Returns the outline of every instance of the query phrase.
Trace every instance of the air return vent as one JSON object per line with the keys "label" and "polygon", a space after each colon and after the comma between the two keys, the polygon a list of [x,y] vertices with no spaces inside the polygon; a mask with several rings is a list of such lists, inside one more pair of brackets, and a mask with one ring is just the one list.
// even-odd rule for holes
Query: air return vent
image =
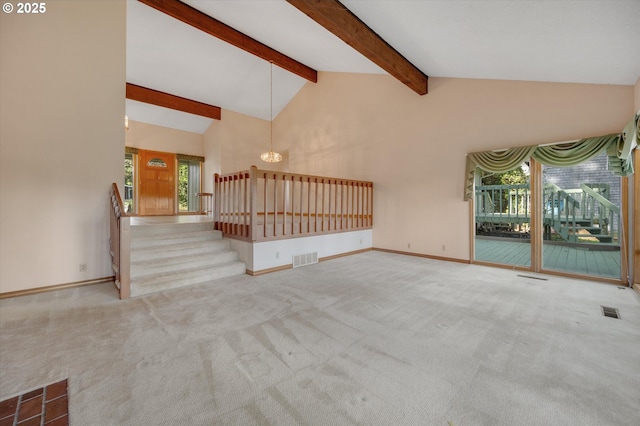
{"label": "air return vent", "polygon": [[293,256],[293,266],[294,268],[307,265],[312,264],[318,263],[318,252],[312,252],[310,253],[302,254]]}
{"label": "air return vent", "polygon": [[603,314],[606,317],[614,318],[616,319],[620,319],[619,313],[617,308],[602,306],[601,306]]}

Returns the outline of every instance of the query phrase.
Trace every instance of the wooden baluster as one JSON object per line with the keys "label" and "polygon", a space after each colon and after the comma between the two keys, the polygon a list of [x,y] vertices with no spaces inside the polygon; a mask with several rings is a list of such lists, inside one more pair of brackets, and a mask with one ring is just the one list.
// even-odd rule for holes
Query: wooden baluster
{"label": "wooden baluster", "polygon": [[321,179],[322,190],[321,201],[321,214],[320,216],[321,220],[321,224],[320,224],[322,233],[324,231],[324,227],[325,207],[325,180]]}
{"label": "wooden baluster", "polygon": [[351,182],[351,228],[354,228],[355,204],[355,191],[354,182]]}
{"label": "wooden baluster", "polygon": [[246,238],[247,237],[249,236],[248,232],[247,223],[247,213],[248,190],[247,185],[249,176],[247,174],[243,174],[244,178],[243,179],[243,191],[244,195],[243,200],[243,232],[242,236]]}
{"label": "wooden baluster", "polygon": [[256,241],[258,237],[257,228],[258,228],[257,213],[257,169],[255,166],[251,166],[249,173],[249,177],[250,181],[249,183],[250,197],[249,211],[251,215],[249,222],[249,226],[251,230],[251,241]]}
{"label": "wooden baluster", "polygon": [[291,234],[294,234],[295,230],[295,178],[292,174],[291,179],[291,186],[290,190],[291,198],[290,203],[291,201],[291,214],[292,218],[291,225]]}
{"label": "wooden baluster", "polygon": [[268,199],[267,194],[268,190],[267,179],[267,173],[263,174],[264,186],[263,190],[264,192],[263,206],[264,218],[264,228],[263,233],[265,238],[267,237],[268,227],[268,203],[267,205]]}
{"label": "wooden baluster", "polygon": [[273,177],[274,185],[274,193],[273,200],[274,214],[273,233],[274,238],[277,234],[277,219],[278,215],[277,208],[277,177],[274,173]]}
{"label": "wooden baluster", "polygon": [[307,234],[312,231],[311,230],[311,178],[307,178]]}
{"label": "wooden baluster", "polygon": [[226,215],[227,209],[227,183],[229,177],[225,176],[222,181],[222,192],[221,215],[221,230],[224,234],[226,231],[226,225],[227,219]]}
{"label": "wooden baluster", "polygon": [[286,188],[286,176],[282,174],[282,190],[283,208],[282,213],[283,217],[282,232],[283,235],[286,235],[286,223],[287,209],[286,209],[288,201],[287,193]]}
{"label": "wooden baluster", "polygon": [[340,230],[344,229],[344,213],[345,215],[344,206],[344,198],[345,188],[344,181],[340,181]]}
{"label": "wooden baluster", "polygon": [[219,185],[219,174],[215,172],[214,176],[213,201],[212,200],[213,205],[212,208],[213,212],[213,216],[214,226],[217,230],[217,225],[219,221],[219,204],[220,200]]}
{"label": "wooden baluster", "polygon": [[[317,232],[317,222],[318,202],[318,183],[317,178],[313,178],[315,184],[314,189],[314,218],[314,233]],[[311,216],[311,211],[310,214]]]}
{"label": "wooden baluster", "polygon": [[231,223],[232,231],[231,231],[233,235],[238,235],[237,230],[237,217],[238,207],[237,202],[238,198],[237,189],[238,179],[238,175],[234,174],[232,182],[232,218]]}

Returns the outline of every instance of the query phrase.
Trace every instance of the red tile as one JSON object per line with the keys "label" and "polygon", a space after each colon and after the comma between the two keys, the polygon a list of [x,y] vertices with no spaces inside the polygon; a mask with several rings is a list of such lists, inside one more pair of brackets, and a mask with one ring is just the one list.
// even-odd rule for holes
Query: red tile
{"label": "red tile", "polygon": [[67,394],[67,380],[65,380],[46,386],[46,401],[49,401],[59,397]]}
{"label": "red tile", "polygon": [[18,403],[18,396],[8,399],[4,401],[0,402],[0,419],[3,419],[9,416],[13,416],[16,411]]}
{"label": "red tile", "polygon": [[40,388],[27,393],[26,393],[22,395],[22,400],[23,402],[33,398],[34,397],[42,395],[44,390],[43,388]]}
{"label": "red tile", "polygon": [[48,401],[45,406],[45,423],[46,423],[68,414],[68,399],[66,395],[52,401]]}
{"label": "red tile", "polygon": [[0,426],[13,426],[14,424],[15,415],[7,417],[0,419]]}
{"label": "red tile", "polygon": [[40,426],[41,424],[41,416],[37,416],[21,422],[17,423],[18,426]]}
{"label": "red tile", "polygon": [[45,423],[45,426],[69,426],[69,422],[68,417],[67,415],[64,416],[56,419],[47,423]]}
{"label": "red tile", "polygon": [[43,397],[39,396],[26,401],[22,401],[20,404],[18,416],[18,422],[31,418],[42,413],[42,405]]}

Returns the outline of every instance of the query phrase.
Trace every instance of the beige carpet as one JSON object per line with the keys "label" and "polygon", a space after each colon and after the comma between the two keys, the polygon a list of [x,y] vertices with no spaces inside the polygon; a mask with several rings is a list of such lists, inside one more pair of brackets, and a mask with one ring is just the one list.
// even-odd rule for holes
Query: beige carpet
{"label": "beige carpet", "polygon": [[[610,285],[552,277],[545,281],[518,277],[518,272],[375,252],[366,253],[258,277],[242,276],[120,301],[111,283],[0,301],[0,401],[68,377],[70,425],[449,425],[640,425],[640,298],[634,291]],[[618,308],[622,319],[604,318],[600,305]]]}

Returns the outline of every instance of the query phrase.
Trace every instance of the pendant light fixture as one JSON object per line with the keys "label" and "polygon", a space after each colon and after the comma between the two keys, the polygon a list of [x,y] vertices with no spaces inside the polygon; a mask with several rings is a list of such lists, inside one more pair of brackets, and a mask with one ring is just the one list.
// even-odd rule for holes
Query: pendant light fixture
{"label": "pendant light fixture", "polygon": [[260,157],[262,161],[273,163],[282,161],[283,158],[281,154],[273,151],[273,93],[273,61],[270,61],[270,120],[270,151],[262,153]]}

